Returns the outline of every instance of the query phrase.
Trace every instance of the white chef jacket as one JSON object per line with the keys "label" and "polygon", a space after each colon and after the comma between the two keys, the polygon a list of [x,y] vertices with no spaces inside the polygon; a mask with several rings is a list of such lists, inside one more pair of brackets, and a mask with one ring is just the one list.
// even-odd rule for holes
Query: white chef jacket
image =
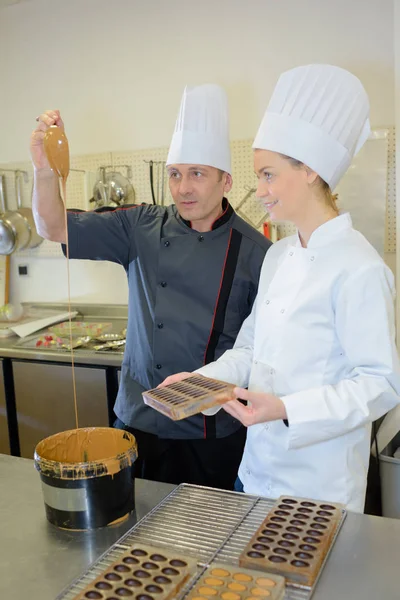
{"label": "white chef jacket", "polygon": [[292,495],[342,503],[352,510],[362,512],[364,507],[367,475],[369,462],[371,423],[400,403],[400,368],[395,342],[394,309],[394,275],[362,234],[353,229],[350,215],[344,214],[327,222],[314,231],[306,249],[301,246],[298,234],[277,242],[266,255],[261,273],[258,295],[251,314],[244,323],[234,346],[217,361],[199,369],[200,374],[230,382],[257,392],[267,392],[280,397],[285,404],[289,426],[280,420],[251,426],[248,430],[247,440],[239,472],[245,492],[272,497]]}

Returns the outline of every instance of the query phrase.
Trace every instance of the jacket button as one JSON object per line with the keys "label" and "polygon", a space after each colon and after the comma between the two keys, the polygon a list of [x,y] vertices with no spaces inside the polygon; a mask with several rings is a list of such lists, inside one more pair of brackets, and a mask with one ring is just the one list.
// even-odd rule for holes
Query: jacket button
{"label": "jacket button", "polygon": [[271,303],[269,302],[271,301],[267,300],[266,299],[265,304],[269,305]]}
{"label": "jacket button", "polygon": [[204,236],[200,235],[198,237],[198,241],[200,242],[204,241]]}
{"label": "jacket button", "polygon": [[164,323],[158,323],[157,327],[160,329],[162,329],[164,325],[162,324]]}
{"label": "jacket button", "polygon": [[165,288],[167,285],[168,284],[164,281],[163,281],[160,283],[161,287]]}
{"label": "jacket button", "polygon": [[310,260],[313,261],[315,260],[315,257],[313,256],[311,256]]}
{"label": "jacket button", "polygon": [[285,311],[285,309],[281,309],[280,313],[281,311],[282,315]]}
{"label": "jacket button", "polygon": [[170,243],[168,240],[164,242],[164,246],[167,247],[171,246],[170,245]]}
{"label": "jacket button", "polygon": [[289,254],[289,256],[293,256],[293,252],[292,250]]}
{"label": "jacket button", "polygon": [[162,367],[162,365],[161,364],[157,364],[156,367],[156,369],[160,370]]}

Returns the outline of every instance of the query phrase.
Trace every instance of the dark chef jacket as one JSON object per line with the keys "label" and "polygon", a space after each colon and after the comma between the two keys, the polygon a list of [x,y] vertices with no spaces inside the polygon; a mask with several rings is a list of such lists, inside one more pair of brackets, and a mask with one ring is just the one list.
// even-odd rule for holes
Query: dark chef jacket
{"label": "dark chef jacket", "polygon": [[257,293],[259,275],[263,260],[270,243],[267,239],[238,216],[225,198],[223,200],[224,214],[214,222],[211,232],[199,233],[191,228],[190,223],[180,217],[174,205],[166,207],[150,205],[142,205],[102,212],[90,212],[68,213],[70,257],[77,259],[107,260],[121,264],[127,273],[129,288],[129,303],[126,348],[122,365],[120,385],[114,412],[126,425],[155,434],[162,438],[190,439],[228,436],[239,428],[239,422],[222,410],[212,418],[201,414],[175,422],[143,404],[142,392],[156,386],[169,375],[182,371],[192,371],[216,359],[233,346],[241,325],[250,312]]}

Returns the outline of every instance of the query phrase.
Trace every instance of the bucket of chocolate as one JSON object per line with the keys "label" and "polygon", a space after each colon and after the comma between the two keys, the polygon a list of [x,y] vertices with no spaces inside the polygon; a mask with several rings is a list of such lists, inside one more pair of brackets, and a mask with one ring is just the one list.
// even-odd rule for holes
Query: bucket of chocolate
{"label": "bucket of chocolate", "polygon": [[109,525],[122,520],[134,510],[134,481],[132,477],[132,466],[137,457],[137,444],[133,435],[123,430],[103,427],[75,429],[58,433],[43,440],[36,446],[34,457],[35,466],[40,475],[47,519],[53,524],[61,528],[80,530],[92,529]]}

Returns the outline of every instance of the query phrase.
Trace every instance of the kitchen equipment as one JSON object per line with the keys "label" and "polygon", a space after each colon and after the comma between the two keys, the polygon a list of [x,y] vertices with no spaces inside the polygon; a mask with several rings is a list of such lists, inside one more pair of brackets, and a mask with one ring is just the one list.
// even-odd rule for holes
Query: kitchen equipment
{"label": "kitchen equipment", "polygon": [[126,431],[103,427],[94,427],[69,430],[51,436],[41,441],[36,447],[34,455],[34,464],[40,475],[47,519],[56,526],[68,529],[91,529],[108,525],[128,515],[134,508],[134,485],[131,468],[137,457],[137,447],[135,437]]}
{"label": "kitchen equipment", "polygon": [[181,381],[170,384],[162,388],[157,388],[147,391],[142,394],[145,403],[165,415],[174,420],[179,420],[198,413],[204,410],[224,403],[235,398],[233,393],[234,385],[197,375],[193,375]]}
{"label": "kitchen equipment", "polygon": [[[130,180],[119,172],[114,170],[107,172],[108,167],[101,167],[99,170],[99,178],[96,182],[93,189],[93,198],[89,201],[95,204],[96,208],[107,206],[118,207],[127,204],[133,204],[135,201],[135,192]],[[131,167],[125,165],[128,177],[131,177]]]}
{"label": "kitchen equipment", "polygon": [[314,583],[327,553],[341,517],[342,505],[292,497],[281,496],[244,549],[239,560],[240,566],[267,571],[285,576],[288,581],[305,585],[311,587]]}
{"label": "kitchen equipment", "polygon": [[[186,556],[195,557],[198,563],[197,571],[178,597],[183,598],[192,588],[205,569],[217,563],[224,563],[237,566],[241,552],[265,516],[274,504],[273,500],[253,495],[200,487],[194,485],[182,484],[176,488],[154,509],[142,519],[79,577],[74,581],[58,596],[56,600],[72,600],[106,567],[112,564],[131,546],[139,544],[147,544],[169,548]],[[285,600],[310,600],[315,588],[316,583],[312,588],[290,585],[286,587]],[[330,551],[346,516],[346,511],[341,511],[341,517],[337,531],[331,542]],[[326,560],[331,560],[328,553]]]}
{"label": "kitchen equipment", "polygon": [[69,148],[68,141],[63,129],[63,128],[53,125],[46,131],[44,138],[44,149],[51,169],[65,182],[69,174],[70,167],[69,154]]}
{"label": "kitchen equipment", "polygon": [[23,207],[22,204],[22,190],[23,178],[27,179],[27,173],[16,169],[15,174],[15,186],[17,198],[17,212],[23,216],[27,221],[30,233],[29,244],[28,242],[27,248],[34,248],[38,246],[43,242],[43,238],[37,233],[36,227],[31,208]]}
{"label": "kitchen equipment", "polygon": [[283,600],[285,592],[285,581],[282,576],[259,572],[246,569],[242,569],[223,563],[213,563],[203,574],[189,594],[185,596],[185,600],[210,600],[211,597],[216,600],[247,600],[251,598],[255,598],[275,600]]}
{"label": "kitchen equipment", "polygon": [[[197,566],[195,560],[162,547],[158,548],[140,544],[135,544],[104,571],[77,596],[75,600],[84,600],[88,598],[99,599],[113,599],[119,597],[135,596],[144,600],[170,600],[174,599]],[[136,596],[136,592],[142,595]]]}
{"label": "kitchen equipment", "polygon": [[154,179],[153,164],[154,164],[152,160],[150,160],[149,163],[149,172],[150,184],[152,200],[153,205],[157,204],[156,203],[156,200],[154,190]]}
{"label": "kitchen equipment", "polygon": [[85,336],[96,337],[108,331],[112,328],[112,323],[90,322],[75,321],[70,324],[69,320],[50,327],[49,331],[57,336],[64,337],[70,336],[70,332],[74,336]]}
{"label": "kitchen equipment", "polygon": [[29,244],[31,233],[29,224],[26,218],[18,212],[8,211],[6,205],[5,176],[0,174],[0,209],[1,213],[0,218],[0,254],[4,255],[8,255],[19,250],[27,248]]}

